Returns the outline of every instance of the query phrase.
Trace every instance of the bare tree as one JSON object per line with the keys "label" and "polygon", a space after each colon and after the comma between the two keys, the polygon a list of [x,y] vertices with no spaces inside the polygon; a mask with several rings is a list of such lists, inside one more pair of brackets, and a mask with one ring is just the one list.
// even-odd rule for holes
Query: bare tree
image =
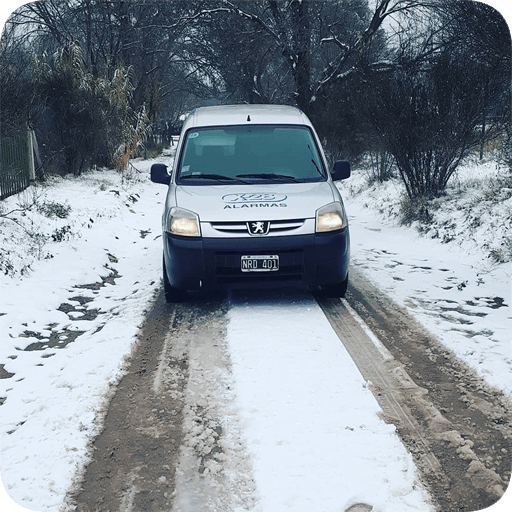
{"label": "bare tree", "polygon": [[510,149],[510,93],[511,59],[512,54],[510,32],[503,17],[492,8],[484,3],[468,1],[448,2],[444,1],[439,4],[439,15],[444,28],[443,36],[447,46],[456,54],[460,54],[462,48],[478,66],[483,72],[479,81],[473,83],[480,90],[482,105],[479,121],[480,133],[480,158],[482,158],[485,144],[489,139],[504,134],[508,140],[506,146],[508,153]]}
{"label": "bare tree", "polygon": [[[331,152],[355,159],[367,149],[393,150],[397,159],[400,149],[393,140],[401,134],[394,124],[398,118],[425,127],[418,142],[402,137],[402,141],[428,153],[427,141],[433,144],[444,137],[443,124],[428,116],[430,108],[446,111],[458,124],[452,131],[469,133],[469,119],[479,127],[482,142],[495,131],[488,128],[491,122],[511,131],[506,116],[497,117],[509,107],[510,46],[508,30],[490,9],[476,2],[437,0],[322,0],[206,0],[202,1],[107,0],[43,1],[24,5],[11,18],[2,57],[2,81],[13,81],[19,87],[9,86],[11,97],[2,100],[10,106],[2,114],[3,120],[16,110],[32,120],[49,105],[49,90],[34,89],[28,62],[38,55],[51,66],[55,56],[73,44],[81,47],[85,73],[93,81],[111,83],[120,66],[131,73],[130,109],[143,109],[153,126],[174,123],[188,107],[205,101],[290,103],[298,106],[312,117]],[[449,76],[468,77],[472,72],[471,90],[457,88]],[[442,190],[445,179],[441,176],[431,190],[423,189],[427,195]],[[456,66],[466,60],[474,65],[473,72]],[[444,59],[451,55],[452,61],[442,74]],[[412,110],[406,115],[406,108],[424,112],[415,118]],[[86,96],[67,107],[85,104]],[[471,110],[466,98],[471,96],[476,113]],[[421,189],[411,183],[412,194]],[[63,119],[66,104],[59,105]],[[57,118],[48,117],[57,129]],[[27,92],[12,96],[12,90]],[[450,166],[444,175],[451,176]]]}
{"label": "bare tree", "polygon": [[[248,64],[248,80],[242,85],[249,89],[251,94],[266,100],[278,98],[282,101],[295,104],[309,114],[314,108],[315,95],[329,80],[325,75],[332,66],[342,67],[346,59],[339,59],[340,48],[334,45],[324,44],[328,41],[342,42],[348,47],[355,44],[370,18],[366,2],[358,0],[352,2],[340,1],[325,2],[292,0],[288,2],[274,0],[256,1],[240,1],[222,0],[204,12],[232,16],[222,21],[226,25],[230,24],[233,30],[229,32],[229,36],[246,34],[241,45],[242,55],[246,55],[243,48],[252,49],[253,58],[246,58],[242,61],[235,58],[241,68]],[[228,34],[224,34],[224,47],[228,47]],[[227,66],[228,75],[233,73]],[[222,75],[225,69],[219,69]]]}
{"label": "bare tree", "polygon": [[[444,191],[449,180],[462,160],[478,141],[477,127],[482,106],[482,98],[478,89],[474,87],[474,82],[482,79],[482,71],[467,58],[462,59],[446,50],[420,64],[414,61],[402,61],[400,66],[384,75],[368,77],[358,99],[365,105],[362,111],[377,130],[387,149],[393,155],[410,199],[437,197]],[[381,91],[376,96],[375,89]]]}

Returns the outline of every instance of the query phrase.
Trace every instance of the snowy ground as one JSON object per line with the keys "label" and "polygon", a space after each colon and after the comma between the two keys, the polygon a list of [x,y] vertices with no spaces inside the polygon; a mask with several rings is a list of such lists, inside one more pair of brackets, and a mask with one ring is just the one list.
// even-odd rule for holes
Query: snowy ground
{"label": "snowy ground", "polygon": [[510,263],[498,263],[507,255],[509,260],[512,249],[512,194],[510,173],[493,162],[481,163],[469,163],[462,167],[453,180],[448,197],[437,200],[429,210],[432,219],[428,227],[416,223],[408,227],[400,226],[399,214],[403,189],[400,182],[393,180],[367,188],[366,172],[355,173],[353,177],[340,185],[345,201],[351,225],[352,264],[361,270],[395,301],[404,306],[449,348],[473,368],[490,384],[512,396],[512,353],[510,349],[511,276],[512,272]]}
{"label": "snowy ground", "polygon": [[38,207],[24,214],[14,214],[32,235],[10,220],[1,220],[2,265],[0,312],[0,358],[3,377],[0,381],[0,396],[6,399],[1,408],[0,430],[2,479],[9,492],[26,506],[41,510],[57,510],[77,468],[83,464],[88,442],[96,433],[104,399],[121,374],[147,307],[160,283],[161,265],[160,202],[165,190],[148,183],[147,174],[132,173],[128,180],[111,171],[100,171],[78,178],[52,180],[49,184],[2,202],[4,212],[30,204],[36,194]]}
{"label": "snowy ground", "polygon": [[[28,211],[11,214],[26,230],[10,220],[1,221],[0,363],[3,377],[0,381],[1,412],[0,429],[2,481],[10,494],[20,503],[36,510],[58,511],[76,472],[86,460],[88,444],[100,427],[104,401],[122,372],[143,316],[160,284],[161,262],[160,217],[165,188],[148,182],[149,161],[137,161],[133,170],[123,177],[111,171],[99,170],[79,178],[53,179],[49,184],[2,202],[3,213],[36,204]],[[227,340],[233,363],[233,378],[244,437],[251,455],[261,510],[298,510],[292,506],[315,496],[315,510],[339,510],[350,505],[350,499],[371,501],[379,511],[428,510],[424,493],[416,486],[413,461],[398,441],[393,428],[378,420],[376,403],[312,299],[303,296],[294,304],[274,302],[257,305],[234,301],[230,313]],[[450,238],[420,236],[416,227],[398,227],[395,214],[401,189],[395,181],[369,189],[364,186],[365,172],[358,172],[342,186],[351,223],[352,263],[411,312],[491,384],[512,395],[512,361],[510,349],[510,264],[495,264],[488,257],[496,242],[497,229],[484,230],[490,222],[510,229],[512,198],[501,198],[489,219],[483,215],[492,208],[473,196],[485,192],[482,169],[470,164],[460,173],[458,201],[445,206],[434,225],[447,230],[443,211],[450,207]],[[249,351],[255,341],[266,346],[270,363],[293,351],[297,369],[306,366],[317,381],[304,391],[301,404],[286,399],[287,390],[301,386],[301,374],[282,375],[278,368],[269,368],[265,387],[254,387],[261,369]],[[320,406],[306,397],[325,388],[323,408],[332,411],[331,423],[318,425]],[[271,311],[281,319],[269,333],[247,342]],[[325,468],[340,467],[336,493],[325,487]],[[475,240],[469,239],[467,219],[479,217],[484,221]],[[330,405],[343,396],[348,406],[340,412]],[[333,454],[345,452],[347,444],[354,448],[341,460],[330,460]],[[503,173],[493,164],[486,164],[487,175]],[[457,205],[469,203],[474,206],[463,214]],[[270,389],[279,389],[284,401],[269,394]],[[353,377],[339,380],[339,368]],[[289,428],[282,432],[282,419],[287,417]],[[305,447],[301,452],[290,449],[290,445]],[[296,323],[306,313],[306,325]]]}

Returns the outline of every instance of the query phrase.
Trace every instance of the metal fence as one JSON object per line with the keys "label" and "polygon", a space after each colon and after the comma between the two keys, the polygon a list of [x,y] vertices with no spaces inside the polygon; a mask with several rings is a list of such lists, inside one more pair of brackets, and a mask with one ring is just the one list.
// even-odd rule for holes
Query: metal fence
{"label": "metal fence", "polygon": [[32,148],[30,136],[30,131],[27,134],[14,137],[3,137],[0,141],[0,200],[4,199],[21,191],[28,187],[30,183],[31,173],[30,174],[31,164]]}

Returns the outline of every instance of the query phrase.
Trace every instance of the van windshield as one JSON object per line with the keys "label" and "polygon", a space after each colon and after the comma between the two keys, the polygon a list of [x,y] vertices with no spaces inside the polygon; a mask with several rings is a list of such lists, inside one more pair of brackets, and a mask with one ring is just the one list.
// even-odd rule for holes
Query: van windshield
{"label": "van windshield", "polygon": [[311,132],[307,127],[297,126],[274,126],[254,125],[248,126],[213,127],[192,129],[187,134],[177,173],[177,183],[191,185],[205,185],[218,182],[227,183],[313,182],[327,180],[327,175]]}

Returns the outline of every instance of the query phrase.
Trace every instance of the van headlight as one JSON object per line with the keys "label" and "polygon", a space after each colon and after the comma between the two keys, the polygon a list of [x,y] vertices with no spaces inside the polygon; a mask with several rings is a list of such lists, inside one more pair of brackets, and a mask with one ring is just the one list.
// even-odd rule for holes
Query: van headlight
{"label": "van headlight", "polygon": [[191,211],[177,207],[172,207],[167,217],[166,228],[167,231],[175,235],[184,236],[197,237],[201,236],[200,231],[199,219],[198,215]]}
{"label": "van headlight", "polygon": [[335,231],[344,228],[348,224],[343,206],[338,202],[334,202],[324,206],[316,211],[316,232],[319,233]]}

